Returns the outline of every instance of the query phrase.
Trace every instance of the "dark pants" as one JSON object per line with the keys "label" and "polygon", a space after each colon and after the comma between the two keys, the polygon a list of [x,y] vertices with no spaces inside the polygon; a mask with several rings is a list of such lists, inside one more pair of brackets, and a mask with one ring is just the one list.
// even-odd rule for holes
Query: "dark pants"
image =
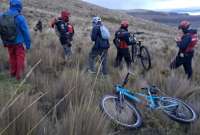
{"label": "dark pants", "polygon": [[192,63],[193,53],[188,53],[186,54],[185,54],[182,56],[179,54],[175,59],[170,65],[171,70],[172,69],[175,69],[181,66],[182,65],[183,65],[185,72],[187,75],[189,80],[192,76],[192,72],[193,74],[192,67]]}
{"label": "dark pants", "polygon": [[108,49],[96,49],[92,48],[90,53],[89,54],[89,69],[94,72],[95,72],[95,60],[99,55],[100,57],[100,61],[101,59],[102,65],[101,71],[105,76],[107,73],[107,57]]}
{"label": "dark pants", "polygon": [[65,56],[70,56],[72,53],[71,46],[70,46],[67,44],[63,45],[62,45],[64,50]]}
{"label": "dark pants", "polygon": [[64,50],[65,56],[70,56],[72,54],[71,47],[72,46],[71,41],[69,37],[68,38],[64,37],[60,37],[60,42]]}
{"label": "dark pants", "polygon": [[129,69],[131,65],[131,58],[129,50],[129,48],[125,48],[121,49],[123,48],[118,48],[117,50],[117,54],[115,62],[115,67],[116,67],[120,66],[123,58],[125,59],[126,64]]}

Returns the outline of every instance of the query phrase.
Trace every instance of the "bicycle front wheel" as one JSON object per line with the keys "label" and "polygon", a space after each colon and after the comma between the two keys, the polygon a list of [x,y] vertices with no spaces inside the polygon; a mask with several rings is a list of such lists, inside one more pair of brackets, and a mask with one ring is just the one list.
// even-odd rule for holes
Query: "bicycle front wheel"
{"label": "bicycle front wheel", "polygon": [[149,70],[151,67],[151,60],[150,55],[147,48],[145,46],[141,46],[140,51],[140,57],[142,65],[145,70]]}
{"label": "bicycle front wheel", "polygon": [[162,107],[163,105],[163,112],[168,116],[174,120],[179,121],[177,122],[189,123],[195,121],[198,117],[196,113],[189,105],[178,99],[170,97],[162,97],[161,102]]}
{"label": "bicycle front wheel", "polygon": [[118,96],[114,95],[107,95],[103,97],[101,102],[101,106],[106,115],[113,121],[117,124],[128,128],[135,128],[140,127],[142,122],[142,118],[140,113],[135,106],[125,99],[124,100],[120,102]]}

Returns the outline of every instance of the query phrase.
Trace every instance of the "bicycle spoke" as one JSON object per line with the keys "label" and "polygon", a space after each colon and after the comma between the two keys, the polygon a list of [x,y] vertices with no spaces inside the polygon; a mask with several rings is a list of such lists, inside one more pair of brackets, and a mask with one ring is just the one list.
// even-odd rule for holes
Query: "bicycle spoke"
{"label": "bicycle spoke", "polygon": [[118,124],[123,125],[121,126],[132,127],[137,127],[141,125],[141,118],[140,113],[138,113],[137,109],[125,99],[122,102],[118,101],[118,97],[112,96],[106,96],[102,101],[102,106],[106,114],[113,120]]}
{"label": "bicycle spoke", "polygon": [[165,97],[164,97],[161,102],[161,103],[164,107],[163,110],[167,115],[175,120],[182,122],[191,122],[195,120],[196,120],[197,116],[193,109],[188,105],[182,101],[175,98]]}

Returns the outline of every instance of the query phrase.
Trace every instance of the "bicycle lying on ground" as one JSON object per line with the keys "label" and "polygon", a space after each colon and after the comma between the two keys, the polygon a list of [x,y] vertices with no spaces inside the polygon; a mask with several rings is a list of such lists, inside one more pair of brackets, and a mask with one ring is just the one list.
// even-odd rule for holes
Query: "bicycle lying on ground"
{"label": "bicycle lying on ground", "polygon": [[131,31],[130,36],[130,38],[129,39],[132,44],[131,47],[131,58],[133,63],[137,61],[137,59],[140,59],[142,65],[144,69],[148,71],[151,67],[151,59],[148,49],[144,46],[142,45],[142,41],[138,40],[137,39],[135,35],[145,34],[143,33],[145,32],[138,32],[132,33]]}
{"label": "bicycle lying on ground", "polygon": [[116,85],[115,88],[115,94],[106,95],[102,98],[101,103],[101,107],[102,109],[109,118],[115,123],[128,128],[137,128],[141,126],[143,120],[140,112],[137,108],[137,105],[141,104],[145,104],[145,107],[150,108],[150,110],[160,110],[166,114],[168,116],[174,120],[179,122],[188,123],[195,121],[198,117],[195,111],[187,104],[179,99],[171,97],[158,96],[159,89],[157,87],[153,86],[141,89],[146,92],[136,93],[129,90],[125,88],[125,87],[128,82],[129,75],[133,73],[128,73],[126,76],[122,85]]}

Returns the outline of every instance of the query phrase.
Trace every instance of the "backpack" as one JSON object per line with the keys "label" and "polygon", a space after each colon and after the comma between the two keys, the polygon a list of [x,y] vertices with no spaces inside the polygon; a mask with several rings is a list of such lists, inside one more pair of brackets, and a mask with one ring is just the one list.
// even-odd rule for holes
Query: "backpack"
{"label": "backpack", "polygon": [[120,39],[116,37],[113,39],[113,42],[116,48],[119,48],[120,46]]}
{"label": "backpack", "polygon": [[67,37],[68,27],[66,23],[66,22],[61,19],[57,19],[59,20],[56,20],[55,26],[56,24],[56,30],[58,31],[59,37]]}
{"label": "backpack", "polygon": [[186,49],[185,52],[189,52],[193,51],[194,47],[196,47],[196,46],[198,42],[198,35],[196,29],[195,31],[188,33],[190,34],[192,39],[191,42]]}
{"label": "backpack", "polygon": [[102,39],[108,40],[110,37],[110,33],[108,29],[103,25],[101,27],[100,25],[100,30]]}
{"label": "backpack", "polygon": [[126,41],[124,42],[128,45],[133,45],[135,43],[134,36],[132,35],[127,31],[122,30],[118,30],[115,34],[115,37],[113,41],[114,45],[118,48],[120,47],[120,44],[121,40]]}
{"label": "backpack", "polygon": [[117,30],[119,31],[116,31],[115,36],[113,40],[113,42],[116,48],[119,48],[120,46],[121,39],[120,41],[120,39],[122,31],[121,30]]}
{"label": "backpack", "polygon": [[15,19],[18,15],[17,13],[17,15],[13,15],[3,14],[0,18],[0,35],[4,43],[6,40],[6,42],[15,43],[18,33],[17,30],[17,25]]}

